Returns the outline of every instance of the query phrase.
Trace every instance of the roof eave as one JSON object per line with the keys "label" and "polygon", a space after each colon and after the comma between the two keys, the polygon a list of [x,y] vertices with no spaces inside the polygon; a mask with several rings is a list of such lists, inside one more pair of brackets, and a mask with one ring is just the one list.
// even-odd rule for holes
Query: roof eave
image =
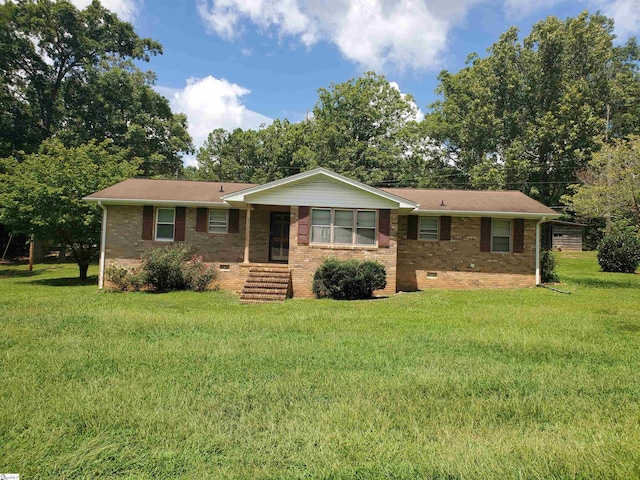
{"label": "roof eave", "polygon": [[559,218],[562,214],[553,213],[531,212],[517,212],[495,211],[476,211],[454,210],[432,210],[416,209],[410,214],[419,215],[449,216],[464,217],[483,217],[506,218],[524,218],[539,219],[544,218],[548,219]]}
{"label": "roof eave", "polygon": [[85,197],[81,200],[88,202],[95,203],[100,202],[104,205],[120,205],[124,206],[129,205],[135,206],[140,205],[176,206],[193,207],[207,207],[212,206],[220,208],[232,208],[227,202],[197,201],[162,200],[142,199],[122,199],[89,197]]}

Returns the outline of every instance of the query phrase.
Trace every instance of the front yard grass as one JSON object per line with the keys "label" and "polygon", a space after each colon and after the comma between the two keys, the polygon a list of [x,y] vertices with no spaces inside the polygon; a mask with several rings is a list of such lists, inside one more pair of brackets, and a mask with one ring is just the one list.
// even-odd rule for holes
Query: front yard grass
{"label": "front yard grass", "polygon": [[282,305],[241,306],[235,297],[225,292],[152,294],[97,292],[96,286],[67,280],[76,275],[76,266],[41,265],[31,275],[25,268],[0,266],[0,472],[20,473],[24,479],[37,478],[494,478],[640,478],[640,275],[600,273],[593,253],[560,255],[561,289],[573,292],[568,296],[537,288],[501,291],[427,291],[371,301],[291,300]]}

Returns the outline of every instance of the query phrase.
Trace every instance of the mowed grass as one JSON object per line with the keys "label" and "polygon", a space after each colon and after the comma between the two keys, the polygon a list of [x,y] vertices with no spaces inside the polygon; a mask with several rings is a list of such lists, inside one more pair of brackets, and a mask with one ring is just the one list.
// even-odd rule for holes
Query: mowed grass
{"label": "mowed grass", "polygon": [[242,306],[226,292],[151,294],[98,292],[95,285],[77,284],[75,266],[41,265],[31,275],[22,267],[0,267],[0,472],[20,472],[23,478],[430,478],[442,479],[490,478],[640,478],[640,275],[600,273],[593,253],[561,255],[559,272],[568,296],[537,288],[502,291],[428,291],[369,301],[342,302],[293,299],[282,305]]}

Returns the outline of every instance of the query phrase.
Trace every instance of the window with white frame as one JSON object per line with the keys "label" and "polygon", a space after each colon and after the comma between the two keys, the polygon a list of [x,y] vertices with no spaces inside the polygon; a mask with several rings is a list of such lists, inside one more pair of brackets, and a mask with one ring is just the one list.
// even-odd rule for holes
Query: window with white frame
{"label": "window with white frame", "polygon": [[156,226],[155,233],[156,231],[155,239],[162,241],[174,241],[175,223],[175,208],[156,208]]}
{"label": "window with white frame", "polygon": [[492,219],[491,247],[491,251],[494,252],[508,253],[511,249],[511,219]]}
{"label": "window with white frame", "polygon": [[208,227],[208,233],[224,234],[228,232],[228,210],[217,210],[213,209],[209,210]]}
{"label": "window with white frame", "polygon": [[438,217],[419,217],[419,240],[425,240],[438,241]]}
{"label": "window with white frame", "polygon": [[351,245],[376,245],[376,212],[372,210],[337,209],[313,208],[311,212],[311,243],[322,244]]}

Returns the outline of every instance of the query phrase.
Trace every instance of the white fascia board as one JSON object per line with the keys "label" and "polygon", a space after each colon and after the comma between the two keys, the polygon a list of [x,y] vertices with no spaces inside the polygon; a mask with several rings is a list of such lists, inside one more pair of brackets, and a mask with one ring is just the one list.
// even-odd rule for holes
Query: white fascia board
{"label": "white fascia board", "polygon": [[400,209],[412,209],[417,207],[416,203],[406,199],[370,186],[331,171],[321,167],[261,185],[242,190],[229,194],[223,196],[222,199],[231,202],[245,202],[246,196],[274,188],[299,182],[317,175],[322,175],[383,198],[398,203]]}
{"label": "white fascia board", "polygon": [[124,199],[102,198],[90,198],[84,197],[82,200],[87,202],[96,203],[100,202],[105,205],[120,205],[124,206],[129,205],[147,205],[170,206],[199,207],[232,208],[232,206],[225,202],[201,202],[187,201],[165,200],[137,199]]}
{"label": "white fascia board", "polygon": [[524,212],[510,212],[482,211],[478,211],[428,210],[415,210],[409,214],[420,216],[445,216],[468,217],[481,217],[504,218],[527,218],[536,219],[545,218],[550,219],[555,218],[559,218],[561,214],[538,213]]}

